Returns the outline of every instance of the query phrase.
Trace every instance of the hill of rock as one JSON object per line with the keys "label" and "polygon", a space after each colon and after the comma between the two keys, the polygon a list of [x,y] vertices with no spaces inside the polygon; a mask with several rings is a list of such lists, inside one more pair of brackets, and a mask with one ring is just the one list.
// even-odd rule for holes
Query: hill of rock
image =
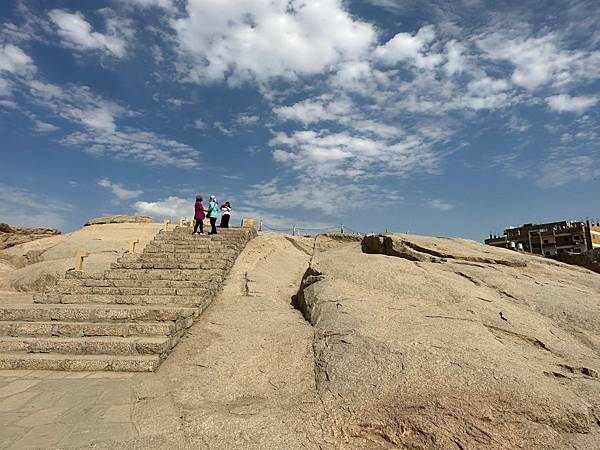
{"label": "hill of rock", "polygon": [[154,223],[154,221],[151,217],[147,216],[117,215],[111,216],[106,216],[88,220],[84,225],[85,226],[98,225],[103,224],[126,223]]}
{"label": "hill of rock", "polygon": [[0,223],[0,250],[2,250],[17,245],[47,237],[61,234],[60,230],[44,228],[35,228],[13,227],[4,223]]}
{"label": "hill of rock", "polygon": [[160,223],[116,223],[91,225],[64,235],[56,234],[40,235],[39,239],[27,241],[10,247],[0,251],[0,288],[26,292],[38,292],[55,283],[57,279],[64,276],[65,271],[74,268],[74,258],[77,252],[84,251],[90,253],[85,262],[86,271],[97,272],[105,270],[119,255],[128,250],[130,241],[136,239],[140,241],[137,248],[141,250],[145,244],[151,240],[161,227]]}
{"label": "hill of rock", "polygon": [[537,257],[489,247],[467,240],[398,235],[366,237],[361,246],[349,245],[314,256],[295,303],[315,329],[314,348],[316,388],[326,410],[326,427],[356,448],[470,449],[475,448],[597,448],[600,438],[600,276],[588,270]]}

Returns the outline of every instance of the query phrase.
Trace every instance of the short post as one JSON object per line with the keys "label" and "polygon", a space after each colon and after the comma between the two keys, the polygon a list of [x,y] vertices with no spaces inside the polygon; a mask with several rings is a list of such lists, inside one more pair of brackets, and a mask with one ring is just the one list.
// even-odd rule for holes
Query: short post
{"label": "short post", "polygon": [[172,222],[169,220],[165,220],[164,223],[164,231],[168,231],[169,225]]}
{"label": "short post", "polygon": [[341,234],[344,234],[344,226],[345,225],[341,224],[340,231]]}
{"label": "short post", "polygon": [[296,227],[297,226],[293,225],[292,232],[292,236],[296,236]]}
{"label": "short post", "polygon": [[263,220],[261,218],[259,222],[259,227],[258,231],[262,231]]}
{"label": "short post", "polygon": [[180,217],[179,222],[179,226],[182,227],[184,226],[185,222],[185,217]]}
{"label": "short post", "polygon": [[88,257],[90,255],[86,252],[79,252],[76,254],[75,265],[75,271],[80,272],[84,271],[83,270],[83,266],[84,258]]}
{"label": "short post", "polygon": [[129,253],[131,254],[135,254],[136,252],[136,244],[140,242],[137,239],[135,240],[130,241]]}

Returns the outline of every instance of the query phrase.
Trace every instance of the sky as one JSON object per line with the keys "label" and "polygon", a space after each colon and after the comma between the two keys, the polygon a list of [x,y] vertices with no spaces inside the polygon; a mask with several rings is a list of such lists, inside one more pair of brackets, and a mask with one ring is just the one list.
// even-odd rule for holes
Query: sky
{"label": "sky", "polygon": [[441,236],[459,236],[478,240],[523,223],[600,217],[600,2],[583,0],[436,0],[99,0],[92,2],[49,0],[9,0],[0,2],[0,221],[14,225],[56,227],[66,232],[79,228],[90,218],[115,214],[143,214],[161,220],[192,216],[195,194],[231,202],[234,225],[243,217],[262,219],[265,227],[280,229],[340,227],[365,232],[395,231]]}

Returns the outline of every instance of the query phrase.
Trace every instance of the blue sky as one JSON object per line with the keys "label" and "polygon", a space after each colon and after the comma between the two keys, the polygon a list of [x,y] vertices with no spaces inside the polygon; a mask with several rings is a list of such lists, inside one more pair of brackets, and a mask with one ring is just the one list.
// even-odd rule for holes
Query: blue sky
{"label": "blue sky", "polygon": [[233,204],[233,223],[243,216],[261,217],[270,227],[324,227],[339,224],[361,231],[398,231],[482,239],[491,231],[500,232],[507,224],[600,217],[600,5],[597,1],[375,0],[188,0],[24,1],[0,2],[0,221],[17,225],[58,227],[65,231],[77,229],[89,218],[107,214],[149,214],[159,219],[192,215],[194,194],[214,195]]}

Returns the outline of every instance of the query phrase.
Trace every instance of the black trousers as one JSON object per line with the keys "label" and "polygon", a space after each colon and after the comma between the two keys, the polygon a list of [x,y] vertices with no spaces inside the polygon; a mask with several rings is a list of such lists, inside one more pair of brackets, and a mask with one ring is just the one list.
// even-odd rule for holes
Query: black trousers
{"label": "black trousers", "polygon": [[217,218],[215,218],[211,217],[210,220],[211,227],[211,231],[210,234],[217,234],[216,224]]}
{"label": "black trousers", "polygon": [[203,220],[195,219],[195,224],[194,228],[193,233],[197,233],[199,227],[199,233],[203,233]]}
{"label": "black trousers", "polygon": [[230,215],[228,214],[223,214],[221,218],[220,227],[224,228],[228,228],[229,224]]}

